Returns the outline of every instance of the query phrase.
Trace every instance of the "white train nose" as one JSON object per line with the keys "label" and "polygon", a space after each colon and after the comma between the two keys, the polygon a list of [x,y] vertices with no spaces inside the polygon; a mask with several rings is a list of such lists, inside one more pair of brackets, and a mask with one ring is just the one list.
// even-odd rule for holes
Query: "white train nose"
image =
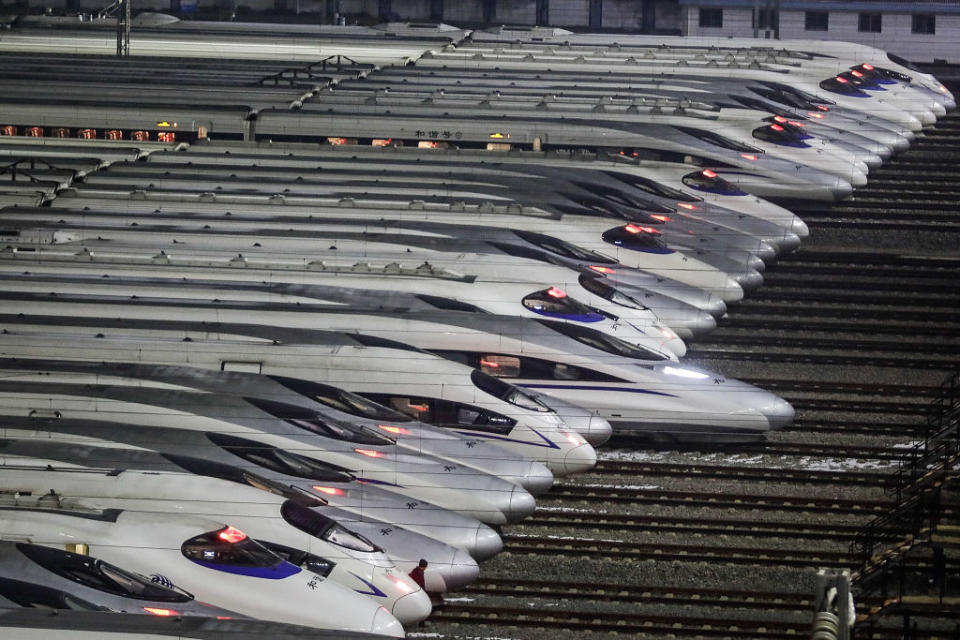
{"label": "white train nose", "polygon": [[[474,582],[479,577],[479,567],[476,560],[468,553],[464,550],[458,549],[449,566],[443,567],[441,574],[447,591],[455,591],[463,588]],[[430,568],[435,567],[431,563]]]}
{"label": "white train nose", "polygon": [[749,269],[735,275],[735,279],[745,292],[746,291],[754,289],[760,286],[764,281],[761,273],[753,269]]}
{"label": "white train nose", "polygon": [[517,522],[531,515],[535,511],[536,506],[534,497],[527,491],[520,487],[516,487],[511,493],[508,504],[502,510],[508,522]]}
{"label": "white train nose", "polygon": [[545,465],[539,462],[531,461],[527,472],[522,479],[518,479],[518,484],[534,496],[542,494],[546,492],[552,487],[554,480],[554,475]]}
{"label": "white train nose", "polygon": [[799,239],[805,238],[809,237],[809,227],[803,220],[797,217],[791,222],[790,230],[797,235]]}
{"label": "white train nose", "polygon": [[462,548],[478,561],[480,561],[490,558],[502,551],[503,545],[502,539],[496,531],[489,526],[481,524],[478,528],[475,536],[469,544]]}
{"label": "white train nose", "polygon": [[563,464],[563,474],[566,475],[584,472],[589,470],[596,466],[597,458],[597,454],[593,447],[589,444],[583,444],[583,445],[570,449],[564,457]]}
{"label": "white train nose", "polygon": [[417,588],[417,590],[402,596],[395,601],[392,610],[393,616],[404,625],[415,624],[427,618],[432,611],[432,607],[429,595],[422,589]]}
{"label": "white train nose", "polygon": [[375,615],[371,625],[370,632],[374,634],[395,638],[401,638],[405,637],[405,632],[402,625],[386,608],[381,607]]}
{"label": "white train nose", "polygon": [[795,415],[795,410],[789,403],[781,398],[774,396],[774,399],[760,410],[768,420],[771,430],[780,429],[789,425],[793,422]]}

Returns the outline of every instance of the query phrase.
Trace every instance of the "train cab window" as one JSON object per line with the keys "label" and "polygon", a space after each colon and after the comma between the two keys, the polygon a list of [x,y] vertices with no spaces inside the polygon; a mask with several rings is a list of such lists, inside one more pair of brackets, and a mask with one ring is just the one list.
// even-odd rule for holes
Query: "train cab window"
{"label": "train cab window", "polygon": [[450,428],[466,428],[505,435],[510,432],[517,422],[513,418],[485,409],[462,403],[432,398],[379,394],[370,394],[371,399],[384,403],[417,419],[435,426]]}
{"label": "train cab window", "polygon": [[508,378],[514,378],[520,376],[520,359],[514,356],[489,354],[480,356],[479,362],[480,370],[484,373],[495,377]]}
{"label": "train cab window", "polygon": [[708,169],[692,172],[683,176],[682,180],[685,185],[702,191],[724,195],[739,196],[747,195],[747,193],[741,190],[732,183],[719,176],[715,171]]}
{"label": "train cab window", "polygon": [[582,287],[595,294],[609,301],[624,307],[640,310],[649,310],[648,306],[644,305],[632,296],[623,293],[602,281],[602,279],[585,274],[581,274],[578,280]]}
{"label": "train cab window", "polygon": [[[607,187],[602,187],[574,181],[574,183],[620,206],[649,213],[656,213],[667,214],[673,212],[669,208],[648,199],[642,199],[631,195],[625,192]],[[629,212],[617,210],[613,217],[630,218]]]}
{"label": "train cab window", "polygon": [[674,126],[674,128],[711,145],[718,146],[726,149],[743,153],[762,154],[762,150],[730,138],[721,135],[714,132],[690,127]]}
{"label": "train cab window", "polygon": [[661,232],[655,228],[632,223],[606,230],[601,236],[603,240],[609,244],[625,248],[630,250],[656,254],[669,254],[674,252],[661,238]]}
{"label": "train cab window", "polygon": [[335,562],[314,554],[272,542],[262,541],[261,544],[279,557],[292,564],[300,567],[322,578],[328,577],[330,573],[336,565]]}
{"label": "train cab window", "polygon": [[263,411],[295,427],[323,436],[359,444],[378,446],[384,446],[396,444],[391,438],[360,426],[345,421],[322,417],[314,411],[293,405],[254,398],[245,397],[245,400]]}
{"label": "train cab window", "polygon": [[328,407],[356,416],[379,421],[402,422],[411,420],[406,416],[381,405],[374,403],[359,395],[333,386],[283,376],[269,375],[268,377],[293,391],[310,398]]}
{"label": "train cab window", "polygon": [[550,320],[536,320],[541,324],[567,336],[583,344],[604,352],[622,356],[627,358],[652,361],[661,361],[669,358],[665,355],[632,344],[621,339],[587,327]]}
{"label": "train cab window", "polygon": [[756,138],[770,143],[798,148],[807,148],[810,146],[803,141],[806,136],[796,128],[786,124],[782,124],[776,122],[758,127],[752,131],[752,135]]}
{"label": "train cab window", "polygon": [[576,260],[596,262],[604,261],[608,263],[616,263],[613,259],[593,251],[588,250],[556,238],[542,234],[527,231],[517,230],[513,230],[514,234],[544,250],[552,252],[562,256]]}
{"label": "train cab window", "polygon": [[419,352],[423,352],[423,350],[418,348],[401,342],[375,336],[363,334],[351,334],[349,337],[364,346],[388,348]]}
{"label": "train cab window", "polygon": [[76,596],[60,590],[44,586],[12,579],[0,577],[0,601],[7,600],[22,607],[43,609],[110,612],[109,608],[98,605]]}
{"label": "train cab window", "polygon": [[866,97],[870,95],[858,88],[854,83],[841,76],[835,76],[826,79],[820,82],[819,86],[825,90],[830,92],[852,97]]}
{"label": "train cab window", "polygon": [[291,572],[283,568],[284,561],[242,532],[230,526],[226,526],[222,529],[201,534],[184,542],[181,547],[182,555],[193,562],[213,568],[224,567],[233,567],[243,569],[277,569],[279,574],[291,575],[297,571]]}
{"label": "train cab window", "polygon": [[206,437],[215,445],[257,466],[288,475],[315,481],[350,483],[355,478],[344,468],[326,463],[291,452],[234,436],[216,433],[205,433]]}
{"label": "train cab window", "polygon": [[522,300],[522,304],[528,309],[542,315],[585,322],[596,322],[604,319],[604,315],[567,295],[565,291],[555,286],[526,295]]}
{"label": "train cab window", "polygon": [[147,578],[93,558],[36,545],[18,544],[17,548],[24,555],[50,571],[77,583],[105,592],[130,598],[168,602],[186,602],[194,599],[191,595],[181,590],[168,588],[152,582]]}
{"label": "train cab window", "polygon": [[332,544],[356,551],[366,553],[383,552],[380,548],[359,534],[350,531],[335,521],[295,501],[287,500],[281,507],[281,515],[288,524],[310,535],[327,541]]}
{"label": "train cab window", "polygon": [[318,500],[304,496],[286,485],[269,479],[246,469],[235,466],[198,458],[173,454],[161,454],[175,464],[193,474],[221,479],[240,484],[244,484],[279,496],[301,500],[312,500],[315,505],[325,504]]}
{"label": "train cab window", "polygon": [[918,67],[908,60],[902,57],[892,53],[887,52],[887,56],[888,60],[915,72],[921,71]]}
{"label": "train cab window", "polygon": [[513,372],[506,368],[488,368],[489,373],[483,370],[483,361],[490,362],[494,357],[505,358],[516,358],[519,362],[519,373],[515,377],[539,380],[583,380],[609,382],[624,382],[624,380],[594,370],[540,358],[507,356],[490,354],[479,354],[472,352],[443,352],[442,355],[461,361],[477,368],[472,375],[478,387],[511,403],[526,409],[542,412],[552,411],[549,407],[517,386],[510,384],[503,379],[509,377],[503,374]]}

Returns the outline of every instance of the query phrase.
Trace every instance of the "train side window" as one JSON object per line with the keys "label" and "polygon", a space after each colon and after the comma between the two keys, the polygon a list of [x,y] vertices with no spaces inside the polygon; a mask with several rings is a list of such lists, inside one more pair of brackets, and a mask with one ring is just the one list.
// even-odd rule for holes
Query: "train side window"
{"label": "train side window", "polygon": [[511,378],[520,376],[520,359],[514,356],[488,354],[480,357],[480,369],[482,372],[495,377],[504,378]]}

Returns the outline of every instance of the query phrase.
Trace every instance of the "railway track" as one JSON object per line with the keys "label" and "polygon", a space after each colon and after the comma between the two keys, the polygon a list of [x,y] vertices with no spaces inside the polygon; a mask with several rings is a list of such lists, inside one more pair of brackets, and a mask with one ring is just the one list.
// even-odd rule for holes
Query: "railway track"
{"label": "railway track", "polygon": [[822,470],[803,470],[778,467],[758,467],[734,465],[716,465],[695,463],[685,464],[645,461],[619,461],[601,460],[589,475],[607,475],[646,476],[748,480],[772,481],[805,484],[854,484],[868,486],[881,486],[889,479],[889,473]]}

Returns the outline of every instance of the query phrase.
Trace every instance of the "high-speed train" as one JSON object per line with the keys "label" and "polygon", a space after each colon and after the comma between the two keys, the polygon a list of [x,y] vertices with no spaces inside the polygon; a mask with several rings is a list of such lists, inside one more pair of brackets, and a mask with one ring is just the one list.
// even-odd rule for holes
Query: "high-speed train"
{"label": "high-speed train", "polygon": [[[51,211],[41,208],[32,212],[22,209],[8,212],[5,223],[61,229],[78,241],[107,234],[117,240],[133,238],[144,233],[173,235],[185,243],[202,238],[205,246],[231,246],[241,236],[242,245],[274,246],[282,242],[284,250],[303,252],[333,246],[338,250],[356,253],[411,246],[435,253],[473,251],[508,252],[512,246],[519,250],[552,250],[559,260],[578,268],[584,262],[611,262],[611,258],[589,248],[602,248],[614,254],[617,263],[640,272],[639,286],[647,285],[652,278],[665,278],[705,290],[726,301],[735,301],[744,297],[740,277],[754,285],[753,269],[763,261],[747,251],[697,256],[668,247],[660,238],[659,230],[622,221],[555,222],[551,233],[545,234],[514,227],[510,224],[540,227],[542,222],[522,216],[513,221],[505,218],[496,225],[441,224],[430,221],[399,221],[386,217],[377,225],[345,216],[340,224],[319,219],[257,221],[251,216],[249,222],[220,217],[219,221],[175,219],[171,213],[160,217],[170,219],[150,220],[148,214],[139,215],[135,227],[116,215],[72,214],[64,210]],[[629,225],[647,236],[658,236],[645,242],[617,242],[619,231]]]}
{"label": "high-speed train", "polygon": [[[34,417],[5,417],[7,439],[3,439],[5,465],[19,465],[25,459],[58,461],[61,465],[82,463],[96,468],[114,468],[118,465],[147,470],[189,472],[276,491],[278,495],[303,495],[327,504],[340,519],[367,533],[374,527],[380,528],[370,536],[377,541],[390,538],[388,546],[393,547],[398,527],[462,550],[478,560],[490,558],[502,549],[502,541],[495,531],[473,518],[421,501],[404,497],[358,481],[347,472],[291,451],[269,446],[243,437],[163,427],[139,427],[125,423],[120,430],[114,422],[61,417],[52,420]],[[437,563],[427,575],[438,574],[444,584],[454,589],[473,580],[476,572],[470,561],[459,553],[444,559],[445,550],[434,547]],[[402,544],[417,539],[398,533]],[[424,553],[432,550],[423,544]]]}
{"label": "high-speed train", "polygon": [[[504,280],[453,272],[429,265],[407,268],[397,262],[379,269],[367,263],[348,270],[318,264],[303,267],[293,264],[248,261],[243,269],[229,268],[227,258],[218,263],[195,256],[165,252],[166,260],[156,260],[155,253],[135,249],[111,251],[108,256],[99,251],[79,256],[73,251],[51,247],[30,259],[23,253],[0,254],[0,278],[15,274],[16,278],[41,276],[46,273],[69,272],[75,278],[102,276],[112,273],[125,275],[198,276],[207,279],[222,279],[244,284],[249,290],[278,295],[278,299],[288,300],[303,295],[306,300],[320,300],[299,285],[317,285],[353,290],[382,290],[385,301],[398,294],[410,294],[406,304],[413,303],[413,297],[437,305],[462,303],[492,313],[533,317],[546,317],[584,323],[630,341],[631,330],[639,331],[645,338],[654,337],[652,345],[656,350],[681,356],[686,352],[685,344],[648,309],[635,309],[615,304],[574,283],[578,290],[572,294],[562,286],[508,277]],[[24,273],[25,262],[29,262],[29,276]]]}
{"label": "high-speed train", "polygon": [[[248,320],[254,313],[258,323],[295,327],[323,326],[331,330],[346,330],[405,342],[437,352],[499,378],[581,406],[612,422],[614,430],[649,435],[711,440],[754,438],[791,422],[794,410],[783,400],[754,386],[678,364],[589,328],[549,321],[442,310],[428,312],[297,305],[269,304],[176,298],[154,298],[123,296],[4,292],[5,299],[17,299],[22,307],[27,300],[45,300],[44,307],[51,310],[63,304],[61,312],[90,317],[119,314],[128,318],[158,318],[231,321]],[[49,293],[51,282],[43,283]]]}
{"label": "high-speed train", "polygon": [[[333,506],[315,490],[312,494],[294,485],[286,485],[258,473],[255,467],[239,467],[203,459],[122,447],[118,443],[104,442],[101,446],[79,442],[79,438],[68,440],[55,436],[54,432],[35,431],[32,438],[9,438],[1,440],[3,452],[3,467],[26,468],[35,464],[103,469],[116,471],[120,469],[179,474],[186,472],[250,486],[291,499],[304,499],[309,495],[309,507],[381,548],[405,575],[423,558],[430,563],[425,575],[428,590],[436,592],[459,589],[473,582],[479,574],[479,567],[467,550],[449,545],[437,539],[383,520],[365,519],[348,510]],[[342,540],[339,535],[324,535],[326,541],[337,544]],[[345,534],[342,538],[346,545],[355,544],[355,538]],[[199,486],[191,485],[186,495],[199,493]],[[87,422],[85,434],[95,433],[93,424]],[[56,433],[64,434],[68,427],[58,425]],[[452,516],[446,526],[452,527],[456,521]],[[474,522],[470,525],[477,531],[480,523]],[[154,431],[155,438],[164,434]],[[202,452],[214,451],[211,446]],[[330,529],[340,531],[331,524]],[[366,509],[368,515],[374,509]]]}
{"label": "high-speed train", "polygon": [[[149,252],[154,261],[181,260],[186,256],[204,266],[246,267],[279,269],[294,268],[331,272],[372,270],[388,272],[396,265],[411,265],[415,272],[470,274],[497,282],[528,282],[559,287],[575,298],[617,316],[631,317],[631,323],[653,336],[661,335],[666,346],[674,339],[671,330],[686,336],[715,328],[714,317],[726,312],[726,305],[719,296],[674,280],[618,266],[614,259],[592,252],[576,251],[568,244],[549,240],[538,234],[524,234],[537,245],[491,244],[478,245],[475,251],[454,251],[462,242],[449,242],[450,251],[439,252],[406,245],[383,244],[375,253],[367,243],[358,254],[338,248],[325,251],[311,246],[309,254],[294,253],[291,247],[245,239],[241,246],[209,247],[208,236],[189,242],[174,237],[158,247],[158,237],[146,235],[131,235],[123,243],[100,236],[77,243],[72,235],[55,230],[31,229],[29,225],[7,239],[17,243],[10,255],[14,258],[41,260],[44,255],[67,251],[81,255],[120,256],[130,251]],[[583,283],[587,279],[604,279],[603,294],[591,283]],[[371,262],[380,263],[377,269],[371,268]]]}
{"label": "high-speed train", "polygon": [[[545,202],[538,200],[535,207],[553,213],[565,212],[596,216],[606,209],[620,214],[626,207],[630,215],[654,214],[634,221],[656,224],[668,216],[673,224],[664,224],[664,233],[677,224],[685,231],[719,231],[729,228],[793,248],[794,236],[805,237],[808,233],[802,222],[792,212],[757,198],[718,197],[708,203],[686,191],[686,186],[670,174],[665,181],[656,168],[661,165],[684,171],[680,176],[696,172],[690,165],[644,162],[613,154],[626,167],[619,171],[614,165],[592,162],[593,157],[580,153],[573,157],[556,153],[521,151],[499,154],[466,149],[440,149],[424,150],[401,147],[372,147],[360,145],[319,146],[290,143],[264,147],[232,144],[227,141],[189,147],[182,151],[158,151],[147,156],[146,165],[206,167],[235,167],[308,171],[319,167],[372,174],[381,169],[401,169],[411,176],[449,172],[451,167],[464,167],[471,172],[510,172],[514,175],[545,178],[551,183],[580,185],[591,197],[579,196],[572,202],[558,201],[567,192],[553,193]],[[621,176],[631,170],[631,181]],[[431,211],[431,202],[424,201],[424,207]],[[121,167],[142,166],[124,162]]]}
{"label": "high-speed train", "polygon": [[172,585],[165,585],[139,574],[90,556],[53,548],[24,543],[0,542],[0,601],[6,600],[22,607],[36,607],[59,610],[64,609],[96,610],[158,616],[217,617],[222,619],[247,618],[235,612],[198,601],[189,593]]}
{"label": "high-speed train", "polygon": [[17,506],[0,506],[0,539],[25,542],[86,553],[110,563],[148,576],[160,583],[184,589],[204,601],[251,617],[315,627],[373,632],[394,637],[404,637],[402,625],[382,606],[342,585],[315,575],[309,566],[304,568],[286,561],[236,528],[221,521],[206,518],[110,509],[89,509],[47,493],[41,496],[19,497]]}
{"label": "high-speed train", "polygon": [[420,622],[431,613],[430,597],[376,545],[323,514],[323,504],[308,498],[286,498],[249,486],[243,486],[216,478],[169,472],[143,472],[118,469],[98,471],[40,466],[10,467],[0,468],[0,484],[36,495],[51,492],[63,498],[76,498],[79,504],[101,509],[110,508],[148,512],[165,516],[174,521],[182,516],[198,516],[217,520],[227,519],[250,536],[268,545],[299,550],[313,556],[311,570],[323,579],[339,583],[383,606],[404,625]]}
{"label": "high-speed train", "polygon": [[[125,361],[123,349],[130,346],[114,341],[109,351],[103,338],[82,339],[75,335],[69,338],[71,359],[63,359],[63,346],[46,344],[35,335],[31,337],[6,334],[0,337],[2,354],[16,358],[0,358],[0,367],[44,371],[47,380],[58,379],[75,384],[81,382],[95,383],[110,377],[147,381],[156,385],[168,384],[203,391],[280,402],[320,412],[324,418],[365,428],[376,434],[385,434],[401,448],[496,476],[540,494],[552,485],[553,474],[541,464],[492,444],[482,442],[414,421],[405,415],[333,386],[300,379],[278,376],[269,377],[245,371],[213,371],[196,367],[143,364],[144,354],[132,348]],[[89,358],[81,359],[84,352],[91,354]]]}
{"label": "high-speed train", "polygon": [[28,415],[32,412],[54,410],[71,417],[160,426],[175,426],[188,429],[234,434],[277,446],[348,469],[358,477],[405,495],[427,500],[493,524],[521,519],[533,512],[534,498],[524,489],[505,480],[455,464],[397,451],[390,438],[370,432],[360,432],[356,427],[324,417],[316,411],[276,401],[183,390],[163,384],[153,387],[143,380],[129,381],[117,376],[103,376],[103,382],[98,384],[51,382],[6,381],[2,383],[3,415]]}
{"label": "high-speed train", "polygon": [[[51,217],[44,208],[33,213],[19,210],[9,212],[1,238],[29,248],[47,244],[67,245],[93,251],[101,247],[137,246],[144,250],[200,252],[206,250],[238,252],[231,257],[242,263],[246,255],[268,254],[298,256],[304,264],[349,258],[351,263],[365,259],[408,260],[415,258],[419,263],[460,264],[459,269],[487,269],[503,275],[505,267],[519,259],[530,263],[521,274],[534,279],[541,263],[565,266],[579,273],[611,280],[610,284],[640,299],[668,324],[685,326],[702,324],[700,311],[720,315],[727,309],[723,300],[740,300],[744,290],[734,278],[720,270],[693,259],[682,262],[683,256],[676,257],[681,270],[665,276],[623,266],[610,257],[540,233],[519,230],[511,231],[504,242],[459,239],[440,235],[406,234],[400,237],[390,234],[375,238],[356,232],[340,232],[341,239],[330,245],[321,244],[324,234],[316,230],[309,238],[289,231],[238,232],[198,228],[190,230],[166,228],[174,237],[161,235],[163,225],[153,225],[155,233],[144,233],[147,224],[130,228],[53,220],[41,222],[44,217]],[[676,280],[677,275],[711,286],[709,290]],[[626,225],[613,226],[613,232],[620,233]],[[156,246],[161,239],[174,246]],[[694,265],[688,274],[682,267],[687,264]]]}
{"label": "high-speed train", "polygon": [[1,315],[7,333],[21,332],[65,344],[58,336],[110,338],[141,344],[157,341],[154,361],[161,364],[187,364],[225,371],[251,371],[330,384],[362,394],[388,392],[395,400],[390,407],[420,420],[477,439],[491,441],[547,465],[558,476],[588,469],[595,464],[596,454],[583,440],[599,444],[610,438],[611,424],[588,410],[520,388],[459,363],[394,341],[355,333],[290,328],[244,323],[225,323],[176,319],[128,318],[41,314],[54,309],[39,303],[34,310],[40,315],[26,313]]}

